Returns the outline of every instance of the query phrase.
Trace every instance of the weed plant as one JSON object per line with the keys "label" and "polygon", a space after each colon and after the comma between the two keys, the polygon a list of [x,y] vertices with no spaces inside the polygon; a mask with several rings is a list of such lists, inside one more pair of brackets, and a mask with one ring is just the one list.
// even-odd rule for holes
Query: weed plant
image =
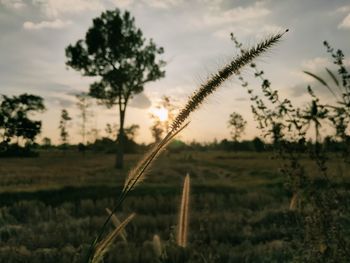
{"label": "weed plant", "polygon": [[[326,136],[321,134],[321,126],[326,125],[331,129],[331,133],[327,136],[327,141],[335,141],[340,140],[344,146],[342,160],[346,163],[349,157],[349,135],[347,127],[349,120],[349,74],[344,65],[344,56],[341,50],[335,51],[328,43],[324,42],[328,52],[332,55],[335,64],[339,67],[337,76],[330,70],[326,68],[327,72],[331,77],[337,90],[320,77],[310,72],[304,72],[313,77],[329,90],[335,99],[335,104],[323,104],[309,85],[307,88],[311,101],[306,108],[297,108],[293,106],[290,100],[280,98],[278,91],[271,88],[271,83],[264,75],[264,71],[259,69],[253,62],[250,67],[254,69],[254,76],[261,80],[262,97],[258,95],[256,91],[249,87],[248,83],[241,74],[239,79],[250,96],[254,116],[264,137],[272,141],[272,146],[276,153],[276,158],[282,159],[281,173],[286,176],[286,183],[289,190],[292,194],[290,209],[295,211],[295,215],[298,220],[299,227],[294,240],[296,251],[294,261],[299,262],[346,262],[350,255],[348,243],[344,229],[348,223],[345,219],[349,214],[348,205],[346,199],[347,193],[339,192],[334,185],[338,178],[330,177],[327,161],[330,157],[325,148],[322,139]],[[318,176],[312,176],[306,172],[302,161],[306,154],[316,164]],[[307,143],[307,133],[310,128],[314,128],[314,143]],[[232,33],[231,38],[242,54],[246,52],[241,44]],[[340,176],[343,171],[339,171]]]}

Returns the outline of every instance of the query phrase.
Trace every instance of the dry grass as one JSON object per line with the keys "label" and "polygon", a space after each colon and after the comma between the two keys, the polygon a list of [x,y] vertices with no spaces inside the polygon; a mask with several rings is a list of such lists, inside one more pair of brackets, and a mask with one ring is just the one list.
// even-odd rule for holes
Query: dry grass
{"label": "dry grass", "polygon": [[123,222],[116,227],[114,231],[113,231],[98,243],[96,244],[93,257],[92,259],[92,263],[98,263],[102,261],[103,263],[103,257],[104,255],[108,250],[115,239],[121,234],[125,227],[135,216],[134,212],[133,214],[129,215]]}
{"label": "dry grass", "polygon": [[188,229],[189,211],[190,186],[190,178],[189,174],[187,174],[184,181],[182,195],[180,210],[179,216],[178,227],[177,242],[178,246],[180,246],[185,248],[187,244]]}

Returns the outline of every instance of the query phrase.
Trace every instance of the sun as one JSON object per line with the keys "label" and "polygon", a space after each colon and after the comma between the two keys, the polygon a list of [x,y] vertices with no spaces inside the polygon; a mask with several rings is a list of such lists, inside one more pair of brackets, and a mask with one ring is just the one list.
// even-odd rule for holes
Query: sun
{"label": "sun", "polygon": [[155,115],[157,117],[158,117],[161,122],[167,121],[168,119],[168,110],[162,107],[160,108],[153,108],[151,111],[151,113]]}

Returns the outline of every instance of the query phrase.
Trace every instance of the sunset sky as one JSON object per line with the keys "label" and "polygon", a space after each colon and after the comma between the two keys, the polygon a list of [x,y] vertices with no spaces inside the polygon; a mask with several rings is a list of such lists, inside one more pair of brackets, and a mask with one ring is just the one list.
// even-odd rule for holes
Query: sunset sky
{"label": "sunset sky", "polygon": [[[149,128],[151,124],[150,111],[163,95],[168,95],[180,106],[208,74],[215,71],[237,53],[230,38],[231,31],[246,45],[251,45],[265,36],[289,28],[289,32],[281,43],[257,61],[260,68],[264,70],[275,88],[299,106],[310,100],[305,90],[308,82],[315,87],[316,93],[325,99],[329,99],[329,93],[302,73],[302,69],[323,75],[325,66],[335,69],[322,44],[323,40],[327,40],[336,48],[340,48],[350,58],[350,4],[348,0],[329,1],[325,0],[288,1],[272,0],[260,1],[238,0],[111,0],[0,0],[0,72],[1,94],[12,95],[24,93],[30,93],[42,96],[45,100],[46,112],[35,116],[43,121],[43,130],[41,137],[48,136],[57,144],[59,135],[58,126],[61,109],[66,107],[73,119],[70,129],[72,143],[79,142],[77,111],[74,94],[88,90],[92,80],[71,69],[66,68],[65,47],[84,37],[94,18],[104,10],[117,8],[129,10],[136,20],[136,25],[143,31],[145,38],[153,38],[156,44],[165,48],[163,59],[167,61],[165,78],[146,85],[143,93],[135,97],[127,111],[126,124],[138,124],[141,128],[136,139],[139,142],[151,142],[152,138]],[[180,138],[186,141],[194,140],[203,142],[230,137],[227,123],[230,113],[234,111],[243,115],[248,121],[245,138],[251,138],[259,134],[251,115],[248,97],[237,78],[232,78],[193,116],[191,124]],[[94,106],[94,116],[91,120],[90,128],[97,128],[103,137],[106,123],[118,123],[118,113],[116,108],[108,110],[102,106]],[[252,72],[249,68],[242,72],[248,79]],[[251,86],[259,89],[259,83],[251,79]],[[346,62],[350,65],[350,59]]]}

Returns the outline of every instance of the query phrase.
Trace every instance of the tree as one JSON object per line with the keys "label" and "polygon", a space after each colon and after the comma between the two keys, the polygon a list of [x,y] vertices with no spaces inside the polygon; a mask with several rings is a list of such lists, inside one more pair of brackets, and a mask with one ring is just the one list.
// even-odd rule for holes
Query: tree
{"label": "tree", "polygon": [[[140,126],[136,124],[133,124],[129,126],[124,128],[124,133],[125,139],[124,137],[125,145],[124,144],[126,152],[127,151],[127,147],[130,143],[131,141],[133,142],[135,138],[138,134],[138,130],[140,129]],[[118,130],[118,126],[117,124],[113,124],[107,123],[106,126],[105,131],[108,139],[109,139],[115,138],[115,134],[116,136]]]}
{"label": "tree", "polygon": [[21,138],[25,144],[32,143],[35,139],[37,135],[41,132],[41,121],[31,120],[28,116],[36,112],[41,112],[45,110],[45,107],[43,103],[43,98],[34,95],[28,94],[20,94],[22,95],[9,97],[4,95],[1,96],[0,111],[0,131],[3,142],[7,144],[11,142],[11,140],[16,139],[17,143]]}
{"label": "tree", "polygon": [[155,120],[153,125],[150,127],[151,131],[151,133],[156,143],[161,141],[163,133],[164,133],[164,131],[161,125],[161,122],[159,120]]}
{"label": "tree", "polygon": [[256,137],[252,140],[252,141],[254,148],[256,152],[261,152],[265,150],[265,144],[260,138]]}
{"label": "tree", "polygon": [[166,96],[163,96],[160,103],[156,106],[155,110],[152,114],[151,112],[151,117],[153,120],[153,125],[150,127],[153,138],[154,136],[155,142],[159,142],[161,140],[162,136],[164,133],[168,134],[170,127],[170,125],[173,121],[176,115],[176,106],[171,102],[170,97]]}
{"label": "tree", "polygon": [[62,109],[61,113],[61,117],[59,125],[60,133],[61,143],[62,141],[63,146],[66,146],[68,142],[68,139],[69,135],[67,130],[68,126],[68,122],[73,119],[70,117],[68,112],[66,109]]}
{"label": "tree", "polygon": [[166,63],[162,60],[157,59],[157,55],[164,53],[162,48],[156,46],[152,39],[146,42],[140,29],[136,28],[134,19],[127,10],[124,13],[117,9],[116,10],[103,12],[100,17],[94,19],[92,27],[88,29],[85,39],[78,40],[75,45],[69,45],[66,49],[67,60],[66,64],[86,76],[98,77],[99,80],[90,85],[89,95],[97,99],[99,103],[103,104],[109,108],[118,106],[119,116],[119,131],[117,136],[118,146],[116,161],[116,168],[122,168],[123,164],[124,130],[124,125],[127,105],[133,95],[142,92],[146,83],[164,77],[165,73],[162,68]]}
{"label": "tree", "polygon": [[228,124],[229,127],[232,128],[231,133],[232,137],[234,142],[237,142],[238,140],[244,132],[245,128],[247,123],[239,113],[233,112],[230,116]]}
{"label": "tree", "polygon": [[116,138],[116,134],[119,132],[117,132],[118,128],[117,124],[113,124],[113,125],[109,123],[107,123],[105,129],[106,134],[109,139],[113,140],[113,138]]}
{"label": "tree", "polygon": [[44,137],[42,140],[42,147],[45,148],[50,148],[52,145],[51,139],[47,137]]}
{"label": "tree", "polygon": [[130,153],[134,153],[137,151],[138,147],[137,143],[135,141],[135,137],[138,135],[139,125],[135,124],[133,124],[125,128],[125,139],[124,137],[125,143],[125,152]]}
{"label": "tree", "polygon": [[82,137],[82,144],[85,145],[86,145],[87,125],[89,118],[93,115],[91,111],[89,109],[92,105],[90,98],[87,93],[83,93],[85,92],[76,95],[77,101],[77,103],[76,104],[80,112],[78,116],[81,120],[80,129],[80,133]]}
{"label": "tree", "polygon": [[132,140],[137,136],[139,128],[140,128],[140,126],[136,124],[134,124],[130,125],[131,126],[125,128],[125,133],[124,133],[127,138],[127,139]]}
{"label": "tree", "polygon": [[91,138],[91,142],[94,143],[98,140],[100,139],[100,129],[96,128],[98,127],[96,126],[93,128],[92,128],[90,132],[89,133],[89,134]]}

